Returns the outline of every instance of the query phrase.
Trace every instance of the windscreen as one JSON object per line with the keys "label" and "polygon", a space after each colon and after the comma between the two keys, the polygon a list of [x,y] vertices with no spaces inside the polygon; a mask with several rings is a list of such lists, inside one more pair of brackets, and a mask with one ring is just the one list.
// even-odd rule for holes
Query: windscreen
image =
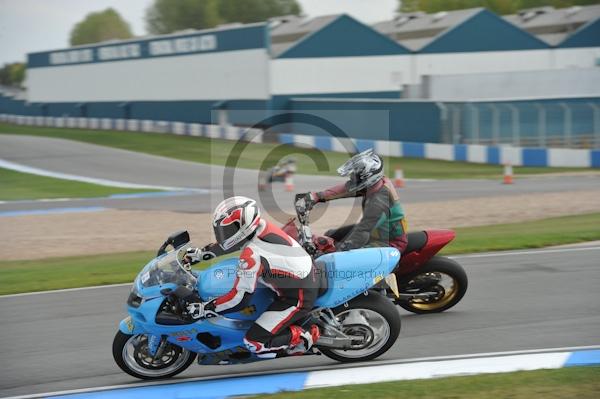
{"label": "windscreen", "polygon": [[185,270],[182,265],[182,260],[185,253],[187,247],[172,251],[153,260],[145,267],[138,277],[139,282],[143,288],[171,283],[178,285],[182,285],[194,287],[197,280],[191,272]]}

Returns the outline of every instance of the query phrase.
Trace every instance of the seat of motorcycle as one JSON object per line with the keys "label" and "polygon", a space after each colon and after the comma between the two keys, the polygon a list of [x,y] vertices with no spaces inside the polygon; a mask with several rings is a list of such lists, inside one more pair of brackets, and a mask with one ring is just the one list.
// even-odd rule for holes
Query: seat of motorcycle
{"label": "seat of motorcycle", "polygon": [[411,232],[407,234],[407,238],[408,242],[407,246],[404,252],[407,253],[420,250],[426,245],[428,237],[425,231],[420,231],[416,232]]}
{"label": "seat of motorcycle", "polygon": [[316,277],[316,281],[319,288],[317,298],[323,295],[327,292],[328,288],[328,279],[326,266],[325,262],[319,261],[315,261]]}

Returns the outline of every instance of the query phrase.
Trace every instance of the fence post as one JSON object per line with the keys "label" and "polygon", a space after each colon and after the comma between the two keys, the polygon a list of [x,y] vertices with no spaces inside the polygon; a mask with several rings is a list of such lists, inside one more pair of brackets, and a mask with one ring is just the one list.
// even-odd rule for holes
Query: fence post
{"label": "fence post", "polygon": [[448,110],[447,106],[441,102],[435,102],[436,105],[440,111],[440,120],[442,129],[442,133],[441,142],[446,143],[451,143],[452,141],[449,126]]}
{"label": "fence post", "polygon": [[537,103],[533,105],[538,109],[538,141],[540,147],[547,147],[546,134],[546,110],[542,104]]}
{"label": "fence post", "polygon": [[564,142],[567,147],[572,147],[572,122],[571,124],[572,113],[570,108],[567,103],[562,102],[558,104],[564,111],[563,115],[564,133]]}
{"label": "fence post", "polygon": [[478,144],[479,142],[479,112],[476,106],[472,103],[468,103],[467,105],[471,108],[472,112],[471,118],[472,132],[471,143],[474,144]]}
{"label": "fence post", "polygon": [[519,109],[515,105],[511,104],[505,104],[508,109],[509,109],[511,113],[512,131],[512,146],[520,146],[520,118]]}
{"label": "fence post", "polygon": [[457,104],[456,103],[453,107],[454,112],[453,113],[454,115],[452,120],[453,124],[452,128],[453,142],[455,144],[459,144],[461,141],[461,116],[462,118],[461,106]]}
{"label": "fence post", "polygon": [[495,145],[499,144],[500,140],[500,128],[499,123],[500,125],[500,120],[499,116],[500,116],[498,107],[495,104],[491,103],[487,103],[488,106],[492,112],[492,143]]}
{"label": "fence post", "polygon": [[594,147],[596,148],[600,148],[600,105],[591,102],[586,104],[592,108],[593,116],[593,127]]}

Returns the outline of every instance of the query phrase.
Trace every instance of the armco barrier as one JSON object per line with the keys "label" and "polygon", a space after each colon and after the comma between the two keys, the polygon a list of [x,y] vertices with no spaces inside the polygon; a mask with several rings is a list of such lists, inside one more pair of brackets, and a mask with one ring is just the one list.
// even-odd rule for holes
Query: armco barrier
{"label": "armco barrier", "polygon": [[257,143],[262,142],[262,130],[232,126],[207,125],[168,121],[125,119],[66,117],[41,117],[4,114],[0,114],[0,121],[22,125],[68,128],[85,128],[103,130],[114,130],[153,133],[164,133],[233,140],[245,139]]}
{"label": "armco barrier", "polygon": [[524,148],[500,145],[496,146],[403,142],[367,140],[363,139],[352,139],[352,145],[348,146],[348,139],[340,139],[329,136],[316,136],[285,134],[279,134],[280,143],[318,148],[319,149],[346,152],[350,149],[360,151],[369,148],[374,148],[379,155],[431,159],[503,165],[549,167],[573,167],[600,168],[600,150],[551,148]]}
{"label": "armco barrier", "polygon": [[[361,151],[368,148],[374,148],[377,153],[387,156],[407,157],[503,165],[549,167],[569,167],[600,168],[600,150],[552,148],[526,148],[503,145],[495,146],[406,142],[342,138],[327,136],[319,136],[279,133],[278,137],[279,143],[315,148],[326,151],[345,152]],[[207,125],[167,121],[124,119],[56,117],[41,117],[4,114],[0,114],[0,121],[24,125],[115,130],[155,133],[164,133],[232,140],[249,139],[253,142],[262,143],[262,130],[231,126]]]}
{"label": "armco barrier", "polygon": [[600,364],[600,351],[597,346],[582,348],[576,351],[555,349],[466,355],[460,356],[385,362],[342,368],[333,367],[324,370],[275,373],[168,383],[149,383],[96,388],[22,396],[11,398],[27,399],[35,397],[74,399],[114,399],[143,398],[147,399],[178,398],[206,399],[213,398],[226,398],[236,396],[262,395],[286,391],[300,391],[306,389],[358,384],[362,384],[447,377],[544,369],[554,369],[577,366],[596,366]]}

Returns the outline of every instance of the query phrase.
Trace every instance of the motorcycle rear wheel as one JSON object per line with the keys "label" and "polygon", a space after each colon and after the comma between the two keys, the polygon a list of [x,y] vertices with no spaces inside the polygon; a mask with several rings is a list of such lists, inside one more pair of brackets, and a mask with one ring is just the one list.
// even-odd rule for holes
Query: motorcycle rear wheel
{"label": "motorcycle rear wheel", "polygon": [[184,371],[192,364],[196,357],[196,353],[191,352],[175,345],[168,343],[158,365],[151,361],[151,355],[143,352],[148,349],[143,342],[143,335],[131,335],[118,331],[113,342],[113,357],[118,366],[125,372],[137,378],[146,380],[163,379],[172,377]]}
{"label": "motorcycle rear wheel", "polygon": [[[364,327],[361,325],[350,325],[345,328],[347,335],[368,334],[370,329],[372,334],[370,338],[372,341],[366,348],[341,350],[337,349],[318,348],[324,355],[334,360],[342,362],[351,362],[366,361],[374,359],[387,352],[396,341],[399,335],[401,327],[400,316],[397,309],[389,299],[375,291],[369,291],[367,295],[362,295],[353,299],[347,303],[347,307],[342,305],[331,310],[339,318],[347,317],[353,313],[365,318],[369,322],[379,325]],[[379,335],[381,335],[377,341],[374,340]]]}
{"label": "motorcycle rear wheel", "polygon": [[417,271],[407,276],[403,276],[399,284],[402,286],[408,286],[418,278],[430,276],[435,278],[451,280],[451,286],[445,287],[441,284],[437,284],[433,289],[438,291],[439,295],[431,299],[411,299],[407,300],[403,299],[394,300],[399,306],[408,311],[419,314],[437,313],[442,312],[455,306],[463,297],[467,291],[468,283],[468,279],[466,273],[460,264],[453,260],[442,256],[435,256],[425,265]]}

